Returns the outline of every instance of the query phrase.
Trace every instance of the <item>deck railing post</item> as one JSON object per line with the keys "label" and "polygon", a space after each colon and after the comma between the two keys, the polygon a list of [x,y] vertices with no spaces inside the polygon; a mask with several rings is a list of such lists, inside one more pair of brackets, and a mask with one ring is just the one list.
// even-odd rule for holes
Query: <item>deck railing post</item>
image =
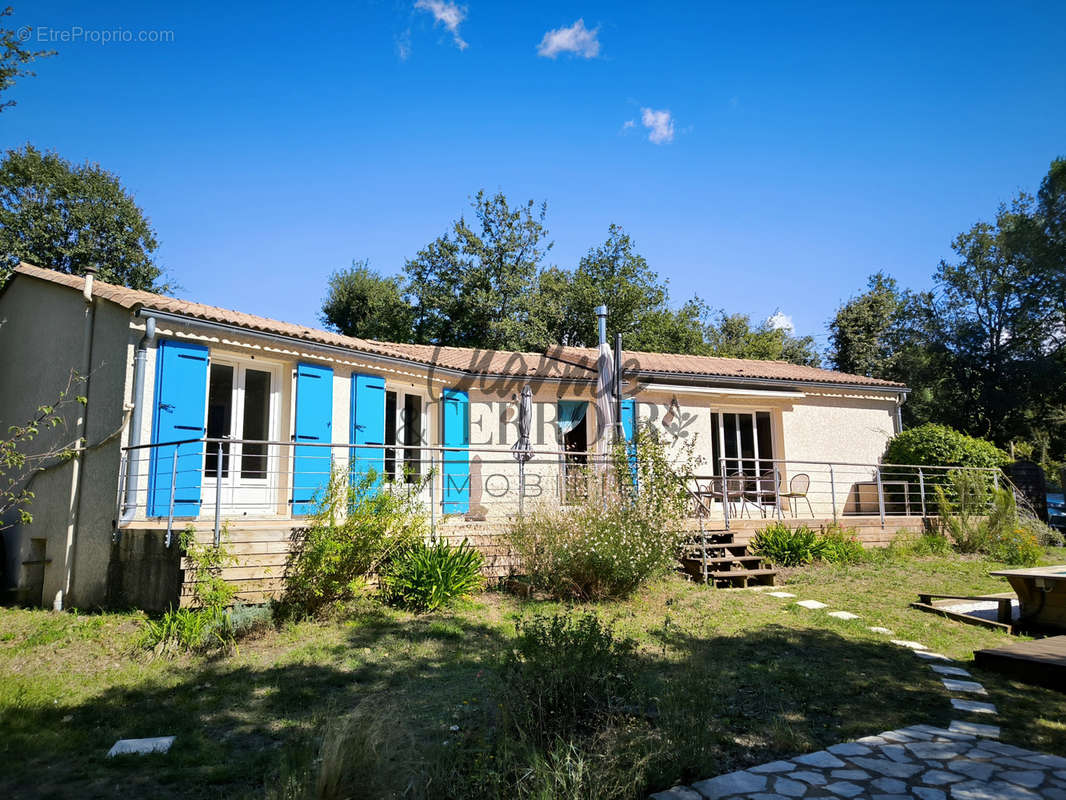
{"label": "deck railing post", "polygon": [[430,456],[429,490],[431,513],[431,542],[436,544],[436,509],[435,490],[436,468],[436,462],[435,453],[431,451]]}
{"label": "deck railing post", "polygon": [[217,445],[216,478],[215,504],[214,515],[214,546],[217,548],[220,544],[220,516],[222,472],[223,446],[221,440]]}
{"label": "deck railing post", "polygon": [[726,460],[723,456],[720,461],[720,482],[725,529],[729,531],[730,527],[729,494],[729,487],[726,475]]}
{"label": "deck railing post", "polygon": [[923,520],[926,516],[926,503],[925,494],[924,473],[921,467],[918,468],[919,485],[921,501],[921,509]]}
{"label": "deck railing post", "polygon": [[168,519],[165,541],[165,545],[168,549],[171,544],[173,523],[176,482],[178,455],[178,449],[179,445],[174,445],[173,453],[171,483],[169,496]]}
{"label": "deck railing post", "polygon": [[118,487],[115,508],[113,536],[113,542],[118,542],[120,538],[119,520],[122,514],[122,498],[124,493],[129,455],[129,451],[122,451],[120,455],[120,463]]}
{"label": "deck railing post", "polygon": [[779,523],[782,521],[782,515],[780,491],[781,489],[779,465],[774,461],[773,468],[774,491],[775,497],[775,503],[776,517]]}
{"label": "deck railing post", "polygon": [[878,497],[879,511],[881,526],[883,529],[885,526],[885,508],[883,487],[881,471],[880,465],[877,465],[876,472]]}
{"label": "deck railing post", "polygon": [[835,487],[835,476],[833,464],[829,464],[830,483],[831,497],[832,511],[834,523],[837,523],[837,511]]}

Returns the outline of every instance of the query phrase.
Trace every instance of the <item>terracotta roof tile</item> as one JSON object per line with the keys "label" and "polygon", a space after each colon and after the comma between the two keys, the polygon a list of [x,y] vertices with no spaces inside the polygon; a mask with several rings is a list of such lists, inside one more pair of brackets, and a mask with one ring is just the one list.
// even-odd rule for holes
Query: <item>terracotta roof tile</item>
{"label": "terracotta roof tile", "polygon": [[[93,294],[128,309],[146,308],[340,348],[479,375],[500,375],[589,380],[594,378],[597,352],[594,348],[551,347],[544,353],[502,351],[383,342],[352,337],[236,311],[100,282],[94,280]],[[902,384],[822,369],[794,365],[787,362],[625,351],[623,357],[626,368],[648,373],[681,374],[721,378],[756,378],[786,381],[804,381],[857,386],[904,388]],[[14,272],[82,291],[85,278],[21,263]]]}

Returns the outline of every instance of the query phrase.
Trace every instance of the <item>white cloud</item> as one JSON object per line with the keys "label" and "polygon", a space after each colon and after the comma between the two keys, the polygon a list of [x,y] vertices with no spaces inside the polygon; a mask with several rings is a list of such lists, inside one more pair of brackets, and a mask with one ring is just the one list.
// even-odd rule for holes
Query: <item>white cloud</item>
{"label": "white cloud", "polygon": [[623,131],[636,127],[636,121],[631,119],[626,121],[623,125]]}
{"label": "white cloud", "polygon": [[674,122],[670,110],[654,110],[650,108],[642,108],[642,123],[649,131],[648,138],[652,143],[659,144],[670,143],[674,138]]}
{"label": "white cloud", "polygon": [[792,317],[777,310],[766,320],[766,324],[772,329],[779,330],[785,330],[790,334],[794,334],[795,328]]}
{"label": "white cloud", "polygon": [[468,45],[461,37],[459,31],[459,25],[467,16],[466,8],[445,0],[416,0],[414,8],[430,12],[435,17],[435,22],[443,25],[452,35],[456,45],[460,50],[464,50]]}
{"label": "white cloud", "polygon": [[547,31],[538,46],[538,55],[555,59],[561,53],[569,53],[589,59],[594,58],[598,55],[600,46],[597,36],[599,28],[590,30],[586,28],[582,19],[578,19],[573,25]]}
{"label": "white cloud", "polygon": [[404,61],[409,57],[411,49],[411,31],[408,27],[396,40],[396,48],[398,57]]}

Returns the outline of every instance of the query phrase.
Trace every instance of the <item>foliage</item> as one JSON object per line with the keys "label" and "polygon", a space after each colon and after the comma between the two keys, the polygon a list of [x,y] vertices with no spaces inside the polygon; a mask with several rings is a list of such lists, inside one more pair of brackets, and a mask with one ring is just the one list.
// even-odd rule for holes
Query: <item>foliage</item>
{"label": "foliage", "polygon": [[[624,446],[616,447],[612,455],[613,480],[605,481],[601,475],[588,475],[589,483],[595,488],[584,501],[569,507],[542,508],[512,523],[505,536],[533,586],[559,598],[599,600],[626,596],[652,577],[663,574],[676,564],[677,551],[684,536],[679,521],[684,517],[688,498],[683,485],[676,477],[662,444],[646,429],[640,429],[634,438],[635,455],[632,459]],[[632,496],[635,483],[638,496]]]}
{"label": "foliage", "polygon": [[810,563],[821,557],[821,547],[816,532],[804,524],[794,529],[782,522],[774,522],[756,533],[751,542],[752,552],[763,557],[780,566],[797,566]]}
{"label": "foliage", "polygon": [[1043,555],[1043,549],[1040,545],[1035,534],[1027,528],[1020,526],[1010,530],[999,531],[989,539],[988,555],[994,559],[1011,565],[1024,566],[1033,566],[1037,564]]}
{"label": "foliage", "polygon": [[413,310],[403,297],[403,290],[399,278],[383,276],[370,269],[367,261],[355,261],[349,269],[335,272],[329,278],[327,298],[324,302],[320,318],[327,327],[349,336],[392,342],[409,342],[412,337]]}
{"label": "foliage", "polygon": [[848,530],[834,523],[828,526],[819,536],[817,557],[824,562],[838,564],[853,564],[858,563],[866,558],[866,552],[853,530]]}
{"label": "foliage", "polygon": [[325,490],[318,497],[307,529],[299,533],[285,578],[285,591],[279,609],[283,614],[298,615],[311,614],[327,606],[352,599],[364,588],[365,580],[393,556],[424,539],[427,528],[417,497],[419,486],[406,486],[396,491],[381,485],[380,477],[373,471],[357,476],[342,469],[334,469]]}
{"label": "foliage", "polygon": [[236,558],[229,550],[228,526],[223,528],[220,545],[207,544],[201,545],[197,542],[195,529],[190,525],[183,531],[180,540],[185,562],[185,580],[193,585],[193,608],[168,609],[158,619],[146,618],[138,644],[140,648],[168,654],[180,651],[201,651],[234,647],[238,638],[261,629],[269,618],[269,610],[240,606],[230,609],[237,594],[237,585],[222,578],[222,571],[236,563]]}
{"label": "foliage", "polygon": [[[35,76],[34,72],[26,66],[39,58],[54,56],[56,51],[48,50],[31,50],[24,47],[25,38],[20,37],[20,34],[32,34],[33,28],[24,25],[18,31],[0,26],[0,94],[10,90],[20,78]],[[0,11],[0,19],[10,17],[14,9],[9,6]],[[0,111],[17,104],[14,100],[0,101]]]}
{"label": "foliage", "polygon": [[505,724],[522,738],[542,746],[551,744],[556,737],[566,738],[593,731],[601,725],[604,717],[618,713],[636,696],[631,659],[633,642],[616,637],[611,627],[593,613],[579,614],[561,613],[550,616],[536,615],[517,624],[517,635],[503,667]]}
{"label": "foliage", "polygon": [[42,450],[33,453],[27,452],[31,443],[44,431],[57,431],[66,426],[69,408],[87,405],[86,397],[74,394],[76,388],[85,381],[72,370],[69,376],[67,384],[52,404],[39,406],[31,419],[23,424],[9,426],[5,439],[0,439],[0,530],[10,526],[4,522],[9,512],[17,512],[18,522],[25,525],[33,522],[33,516],[28,507],[36,496],[28,485],[35,474],[72,458],[83,444],[83,440],[47,442]]}
{"label": "foliage", "polygon": [[485,559],[464,540],[457,548],[442,540],[432,545],[419,541],[400,552],[384,565],[380,576],[382,593],[387,602],[416,611],[434,611],[453,600],[476,592],[483,584],[481,569]]}
{"label": "foliage", "polygon": [[895,435],[888,443],[883,460],[886,464],[972,467],[977,468],[996,468],[1006,463],[1008,459],[1006,454],[990,442],[966,435],[943,425],[928,423],[917,427],[907,429]]}
{"label": "foliage", "polygon": [[116,176],[95,164],[74,165],[53,152],[43,153],[30,145],[8,151],[0,166],[0,250],[10,262],[0,265],[0,284],[15,261],[24,260],[39,266],[81,276],[89,266],[98,267],[100,280],[137,289],[165,291],[168,287],[156,285],[162,271],[153,259],[157,244],[155,232],[144,213]]}
{"label": "foliage", "polygon": [[1004,490],[995,490],[987,474],[970,470],[951,470],[943,484],[937,483],[933,485],[938,516],[937,520],[940,532],[951,539],[956,549],[964,553],[986,552],[991,532],[1005,525],[1011,525],[1016,512],[1012,495]]}
{"label": "foliage", "polygon": [[719,313],[716,322],[709,322],[705,328],[706,350],[709,355],[738,358],[786,361],[795,364],[820,367],[820,359],[814,339],[810,336],[796,337],[790,328],[773,325],[769,319],[755,326],[748,315]]}
{"label": "foliage", "polygon": [[532,307],[532,287],[542,260],[551,247],[544,223],[548,206],[530,201],[513,209],[502,192],[490,196],[482,190],[473,199],[474,223],[469,225],[463,216],[453,224],[451,232],[436,239],[416,254],[404,267],[413,308],[415,341],[440,344],[498,349],[522,349]]}
{"label": "foliage", "polygon": [[834,369],[853,374],[883,378],[892,374],[896,345],[893,334],[901,323],[900,316],[905,306],[905,299],[895,280],[882,271],[869,277],[867,292],[850,300],[839,309],[829,325],[830,336],[829,359]]}

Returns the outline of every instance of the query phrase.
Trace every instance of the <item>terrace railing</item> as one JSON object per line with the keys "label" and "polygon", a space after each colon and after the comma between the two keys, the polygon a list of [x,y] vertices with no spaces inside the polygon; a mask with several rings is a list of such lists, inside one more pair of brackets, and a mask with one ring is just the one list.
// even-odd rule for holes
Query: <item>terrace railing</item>
{"label": "terrace railing", "polygon": [[[434,535],[441,520],[453,516],[500,522],[538,507],[557,507],[580,502],[596,489],[595,481],[607,482],[608,468],[603,454],[533,447],[530,458],[520,465],[509,446],[454,447],[243,440],[224,438],[202,438],[124,448],[116,499],[116,530],[154,520],[165,523],[169,545],[176,520],[212,524],[217,542],[224,520],[289,521],[307,516],[334,472],[347,469],[356,479],[373,469],[380,474],[380,491],[407,493],[425,506]],[[677,474],[690,496],[690,513],[701,532],[708,521],[720,521],[727,529],[739,519],[807,519],[844,521],[851,516],[876,516],[884,527],[892,517],[932,516],[938,509],[935,485],[952,494],[951,472],[963,468],[789,460],[724,459],[693,474],[677,465]],[[977,469],[991,486],[1006,480],[997,469]]]}

